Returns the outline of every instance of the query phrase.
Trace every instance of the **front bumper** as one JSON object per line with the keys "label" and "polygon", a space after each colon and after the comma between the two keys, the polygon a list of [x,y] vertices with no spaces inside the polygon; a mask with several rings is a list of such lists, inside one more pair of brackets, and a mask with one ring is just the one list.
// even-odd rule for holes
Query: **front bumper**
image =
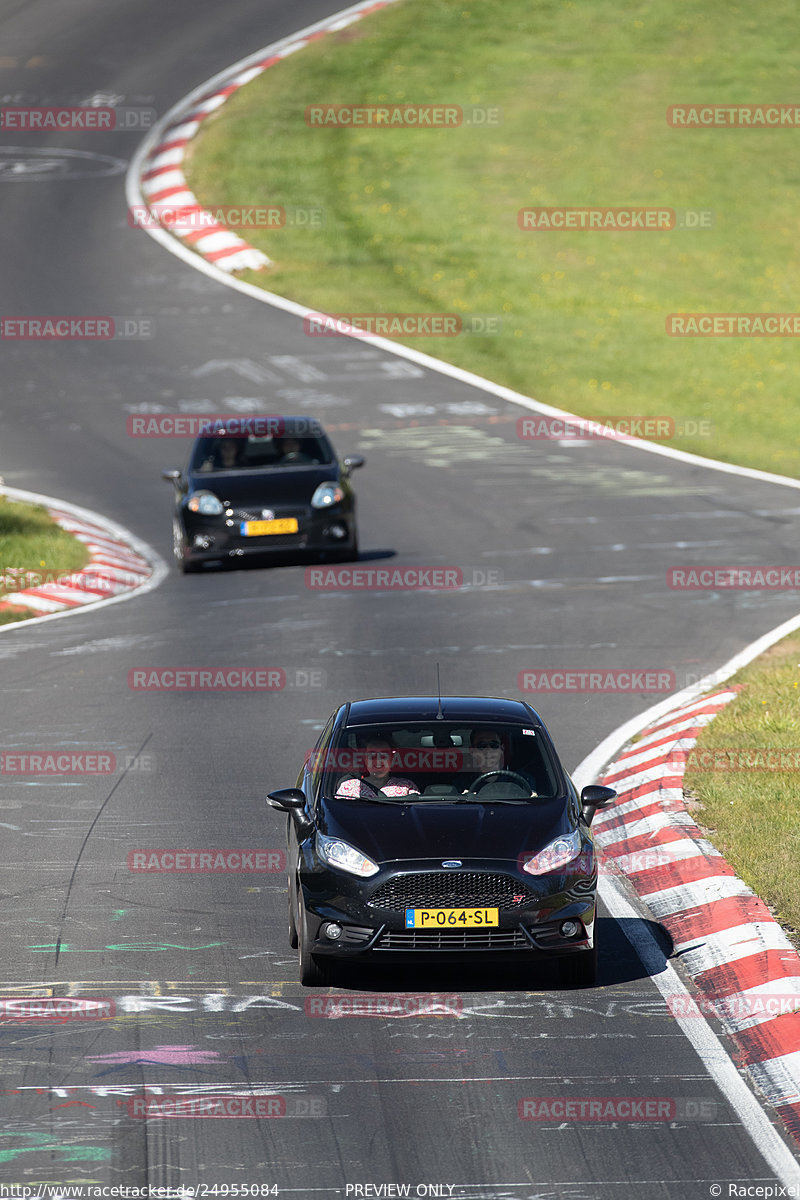
{"label": "front bumper", "polygon": [[240,532],[243,517],[208,517],[198,514],[182,512],[178,517],[183,532],[184,560],[196,563],[226,559],[235,559],[298,554],[321,555],[325,553],[345,550],[355,542],[355,521],[352,513],[337,512],[335,508],[324,510],[303,510],[295,509],[285,512],[276,512],[276,517],[294,517],[297,521],[299,529],[295,533],[246,536]]}

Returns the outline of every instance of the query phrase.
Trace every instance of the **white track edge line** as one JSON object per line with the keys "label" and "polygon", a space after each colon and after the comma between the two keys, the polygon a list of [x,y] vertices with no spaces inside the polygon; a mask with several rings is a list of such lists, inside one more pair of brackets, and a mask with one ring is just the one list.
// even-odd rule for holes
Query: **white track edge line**
{"label": "white track edge line", "polygon": [[129,600],[155,589],[169,573],[169,568],[157,551],[125,527],[94,511],[62,500],[9,486],[1,485],[0,494],[12,499],[58,509],[84,520],[88,520],[100,526],[113,536],[125,542],[152,567],[152,575],[142,583],[120,594],[88,603],[79,607],[0,625],[0,634],[10,633],[45,622],[94,612],[101,608]]}

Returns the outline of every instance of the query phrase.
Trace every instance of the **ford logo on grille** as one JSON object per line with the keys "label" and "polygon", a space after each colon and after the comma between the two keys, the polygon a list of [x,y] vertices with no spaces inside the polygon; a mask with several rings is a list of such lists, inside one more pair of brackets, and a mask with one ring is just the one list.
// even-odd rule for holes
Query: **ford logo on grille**
{"label": "ford logo on grille", "polygon": [[261,515],[263,520],[272,520],[275,518],[275,514],[273,510],[269,509],[262,509]]}
{"label": "ford logo on grille", "polygon": [[441,863],[444,868],[454,868],[461,867],[463,864],[461,860],[446,860]]}

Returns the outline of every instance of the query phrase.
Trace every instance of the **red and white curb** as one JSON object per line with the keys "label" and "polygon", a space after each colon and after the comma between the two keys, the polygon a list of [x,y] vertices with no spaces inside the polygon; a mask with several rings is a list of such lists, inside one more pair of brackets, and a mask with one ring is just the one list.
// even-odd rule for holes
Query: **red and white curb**
{"label": "red and white curb", "polygon": [[[47,566],[18,576],[20,583],[26,578],[39,580],[30,586],[8,588],[0,600],[0,611],[27,609],[39,614],[34,620],[127,599],[131,594],[150,590],[162,580],[167,572],[167,566],[154,551],[125,529],[88,510],[33,493],[4,487],[0,493],[12,500],[42,505],[58,525],[86,545],[89,552],[89,563],[78,571],[60,573],[55,578]],[[3,631],[31,624],[29,620],[2,626]],[[7,578],[13,579],[16,573],[10,567]]]}
{"label": "red and white curb", "polygon": [[232,74],[217,76],[212,90],[195,98],[194,93],[169,114],[169,123],[159,130],[155,144],[149,147],[140,167],[140,188],[153,219],[210,263],[227,272],[249,269],[260,270],[272,264],[268,256],[215,220],[212,214],[205,210],[187,184],[182,168],[187,146],[208,116],[215,112],[241,87],[298,50],[331,32],[341,30],[366,16],[387,6],[396,0],[370,0],[336,15],[277,45],[275,52],[244,67],[234,68]]}
{"label": "red and white curb", "polygon": [[[736,689],[729,688],[684,704],[644,729],[641,738],[626,747],[604,771],[601,782],[616,789],[619,797],[608,810],[597,813],[592,826],[605,869],[622,871],[651,912],[672,937],[674,951],[700,991],[698,1010],[718,1017],[733,1041],[735,1062],[746,1070],[795,1138],[800,1138],[800,956],[764,904],[704,837],[684,805],[682,784],[686,760],[701,731],[736,694]],[[685,1016],[685,998],[674,997]]]}

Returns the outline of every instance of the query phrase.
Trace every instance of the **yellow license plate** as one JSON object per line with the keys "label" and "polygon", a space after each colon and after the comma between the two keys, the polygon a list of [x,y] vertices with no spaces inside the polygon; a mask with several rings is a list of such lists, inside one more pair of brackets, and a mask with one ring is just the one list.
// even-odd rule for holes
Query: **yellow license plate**
{"label": "yellow license plate", "polygon": [[296,518],[279,519],[242,522],[240,527],[242,536],[255,536],[289,534],[298,532],[298,522]]}
{"label": "yellow license plate", "polygon": [[498,926],[498,908],[481,908],[413,909],[405,909],[405,928],[430,929],[436,928],[451,929]]}

